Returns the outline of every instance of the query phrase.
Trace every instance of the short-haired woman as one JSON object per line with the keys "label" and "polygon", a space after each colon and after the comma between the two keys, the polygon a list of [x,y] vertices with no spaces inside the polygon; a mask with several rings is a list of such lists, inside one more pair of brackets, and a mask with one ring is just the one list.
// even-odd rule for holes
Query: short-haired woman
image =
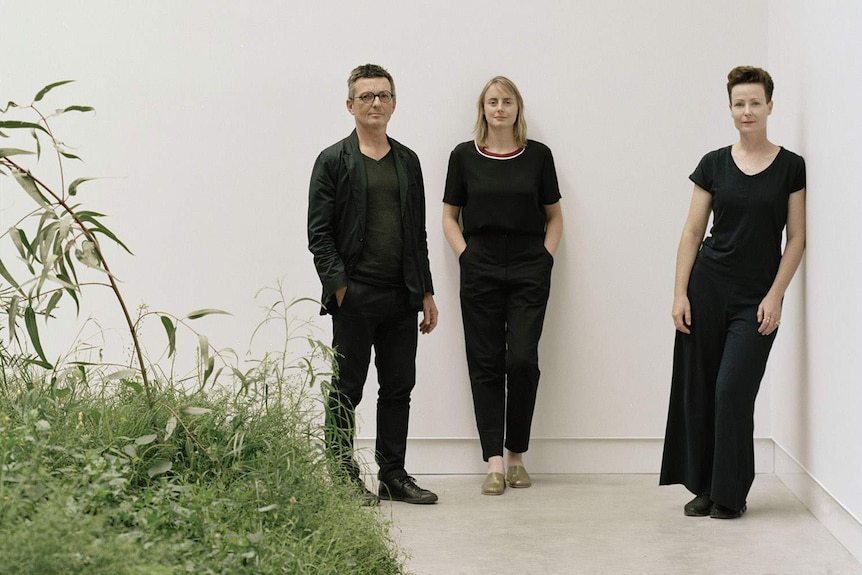
{"label": "short-haired woman", "polygon": [[[684,506],[684,515],[724,519],[740,517],[746,509],[746,499],[754,478],[753,424],[755,399],[782,316],[782,300],[801,260],[805,242],[805,166],[803,158],[769,141],[766,124],[773,109],[773,80],[765,70],[744,65],[730,70],[727,86],[730,112],[739,136],[738,142],[706,154],[690,177],[694,184],[690,209],[678,248],[672,315],[676,333],[670,403],[660,484],[682,484],[696,496]],[[704,238],[710,213],[714,219],[709,235]],[[786,227],[786,242],[782,252],[782,235]]]}

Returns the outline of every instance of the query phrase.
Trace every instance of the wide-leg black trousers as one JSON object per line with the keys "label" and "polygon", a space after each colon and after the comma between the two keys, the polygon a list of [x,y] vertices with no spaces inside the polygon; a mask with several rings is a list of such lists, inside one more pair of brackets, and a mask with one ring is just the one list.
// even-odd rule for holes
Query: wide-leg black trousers
{"label": "wide-leg black trousers", "polygon": [[757,309],[769,287],[765,283],[732,276],[712,261],[699,255],[692,270],[688,290],[692,316],[691,335],[676,331],[671,393],[660,480],[660,484],[682,484],[695,495],[709,495],[712,502],[739,511],[744,506],[755,475],[753,438],[755,401],[777,331],[767,336],[758,333]]}
{"label": "wide-leg black trousers", "polygon": [[519,453],[527,452],[539,380],[538,350],[549,293],[553,257],[544,247],[544,237],[535,235],[482,234],[468,237],[466,250],[460,256],[461,276],[460,294],[467,360],[477,424],[484,460],[503,455],[503,448]]}
{"label": "wide-leg black trousers", "polygon": [[404,468],[409,419],[410,395],[416,383],[415,361],[418,341],[417,312],[410,307],[407,288],[386,288],[350,280],[342,306],[333,313],[333,346],[337,354],[337,373],[329,396],[326,417],[326,439],[329,452],[337,459],[348,474],[357,477],[359,472],[353,459],[353,445],[355,430],[355,408],[361,401],[370,361],[371,350],[374,349],[379,388],[377,402],[377,432],[375,458],[379,466],[379,479],[386,481],[408,475]]}

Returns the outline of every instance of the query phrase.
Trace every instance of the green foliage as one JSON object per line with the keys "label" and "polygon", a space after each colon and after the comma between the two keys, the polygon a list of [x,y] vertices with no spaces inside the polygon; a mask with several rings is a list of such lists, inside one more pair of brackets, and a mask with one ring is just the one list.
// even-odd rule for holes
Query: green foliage
{"label": "green foliage", "polygon": [[[269,298],[262,323],[251,337],[250,348],[260,338],[284,343],[242,368],[234,350],[218,350],[189,323],[223,311],[205,308],[180,316],[143,309],[133,322],[99,244],[106,239],[131,252],[104,223],[104,215],[70,202],[93,177],[76,178],[66,187],[63,161],[80,159],[53,135],[49,117],[93,111],[89,106],[66,106],[47,116],[34,106],[69,80],[43,87],[26,107],[10,102],[0,110],[0,139],[23,133],[24,144],[0,146],[0,176],[11,177],[33,204],[33,210],[0,236],[10,241],[18,258],[0,262],[0,571],[10,575],[90,575],[233,574],[397,575],[403,573],[402,558],[389,537],[388,525],[377,512],[364,507],[354,487],[333,476],[323,450],[321,390],[332,376],[333,350],[313,337],[313,325],[293,320],[294,306],[308,300],[286,300],[282,284],[259,293]],[[79,342],[68,357],[50,358],[41,342],[40,326],[53,318],[61,303],[72,300],[78,310],[83,286],[96,283],[112,290],[125,316],[137,361],[136,368],[103,363],[98,346]],[[167,337],[167,357],[176,356],[178,328],[189,329],[198,339],[197,385],[165,379],[149,381],[137,334],[145,319],[156,316]],[[55,151],[59,185],[51,187],[32,172],[43,154],[43,140]],[[89,268],[102,279],[92,283],[78,278]],[[231,383],[222,389],[215,385],[223,373]]]}
{"label": "green foliage", "polygon": [[[402,557],[389,538],[387,522],[376,512],[364,507],[354,488],[331,475],[322,447],[322,402],[319,392],[332,352],[311,336],[311,326],[286,320],[292,305],[283,299],[268,307],[268,319],[287,321],[290,346],[259,361],[244,374],[239,393],[230,388],[188,392],[158,384],[151,404],[142,391],[126,386],[96,393],[74,376],[59,384],[34,378],[31,365],[20,363],[15,367],[0,345],[0,366],[4,366],[0,400],[0,555],[13,574],[172,573],[255,574],[403,574]],[[307,344],[305,352],[295,352],[299,343]]]}
{"label": "green foliage", "polygon": [[[72,112],[90,112],[94,109],[88,106],[74,105],[58,109],[51,115],[44,114],[35,106],[53,89],[71,82],[67,80],[50,84],[39,91],[28,106],[20,106],[11,101],[0,112],[0,137],[10,137],[3,130],[29,132],[33,149],[10,147],[0,148],[0,175],[11,176],[35,204],[33,210],[7,231],[0,232],[0,239],[8,235],[26,269],[26,280],[17,280],[7,264],[0,260],[0,276],[13,290],[0,290],[0,307],[7,312],[10,342],[16,342],[18,319],[23,317],[27,336],[37,356],[26,359],[48,371],[55,367],[45,354],[40,338],[38,316],[48,320],[64,296],[69,296],[78,308],[82,285],[78,278],[77,263],[97,271],[105,277],[97,283],[111,289],[124,314],[137,357],[139,374],[145,391],[150,396],[150,388],[142,350],[125,302],[101,249],[99,237],[107,238],[131,254],[130,250],[103,222],[104,214],[84,209],[69,200],[78,194],[79,186],[95,178],[78,178],[65,187],[64,160],[80,160],[53,132],[49,119]],[[32,173],[41,158],[43,137],[55,151],[59,185],[52,186]],[[37,164],[28,167],[16,156],[34,156]],[[35,230],[27,231],[22,224],[35,221]]]}

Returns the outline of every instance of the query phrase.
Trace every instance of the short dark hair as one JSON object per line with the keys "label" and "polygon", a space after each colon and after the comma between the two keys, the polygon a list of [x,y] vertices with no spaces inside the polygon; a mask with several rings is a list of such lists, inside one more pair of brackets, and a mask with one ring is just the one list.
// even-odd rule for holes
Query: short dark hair
{"label": "short dark hair", "polygon": [[727,85],[728,97],[730,98],[733,87],[740,84],[761,84],[764,88],[767,102],[771,102],[774,88],[774,83],[769,73],[762,68],[750,66],[739,66],[732,69],[728,74],[728,80]]}
{"label": "short dark hair", "polygon": [[361,78],[386,78],[390,84],[393,97],[395,94],[395,88],[394,81],[390,73],[384,67],[377,65],[368,63],[363,65],[358,66],[352,70],[347,82],[348,86],[348,99],[354,99],[354,88],[356,81]]}

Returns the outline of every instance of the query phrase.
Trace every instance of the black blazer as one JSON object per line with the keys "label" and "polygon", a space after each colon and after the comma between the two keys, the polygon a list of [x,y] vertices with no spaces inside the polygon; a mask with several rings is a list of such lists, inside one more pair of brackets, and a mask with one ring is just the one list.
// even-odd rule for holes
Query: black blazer
{"label": "black blazer", "polygon": [[[316,159],[310,180],[308,211],[308,247],[314,257],[314,263],[323,287],[321,314],[336,308],[335,291],[347,284],[347,280],[359,261],[366,231],[367,179],[355,129],[348,137],[322,151]],[[396,165],[400,191],[403,232],[404,282],[410,293],[410,304],[418,311],[423,309],[424,293],[433,293],[426,234],[424,185],[419,159],[413,151],[393,139],[389,138]]]}

